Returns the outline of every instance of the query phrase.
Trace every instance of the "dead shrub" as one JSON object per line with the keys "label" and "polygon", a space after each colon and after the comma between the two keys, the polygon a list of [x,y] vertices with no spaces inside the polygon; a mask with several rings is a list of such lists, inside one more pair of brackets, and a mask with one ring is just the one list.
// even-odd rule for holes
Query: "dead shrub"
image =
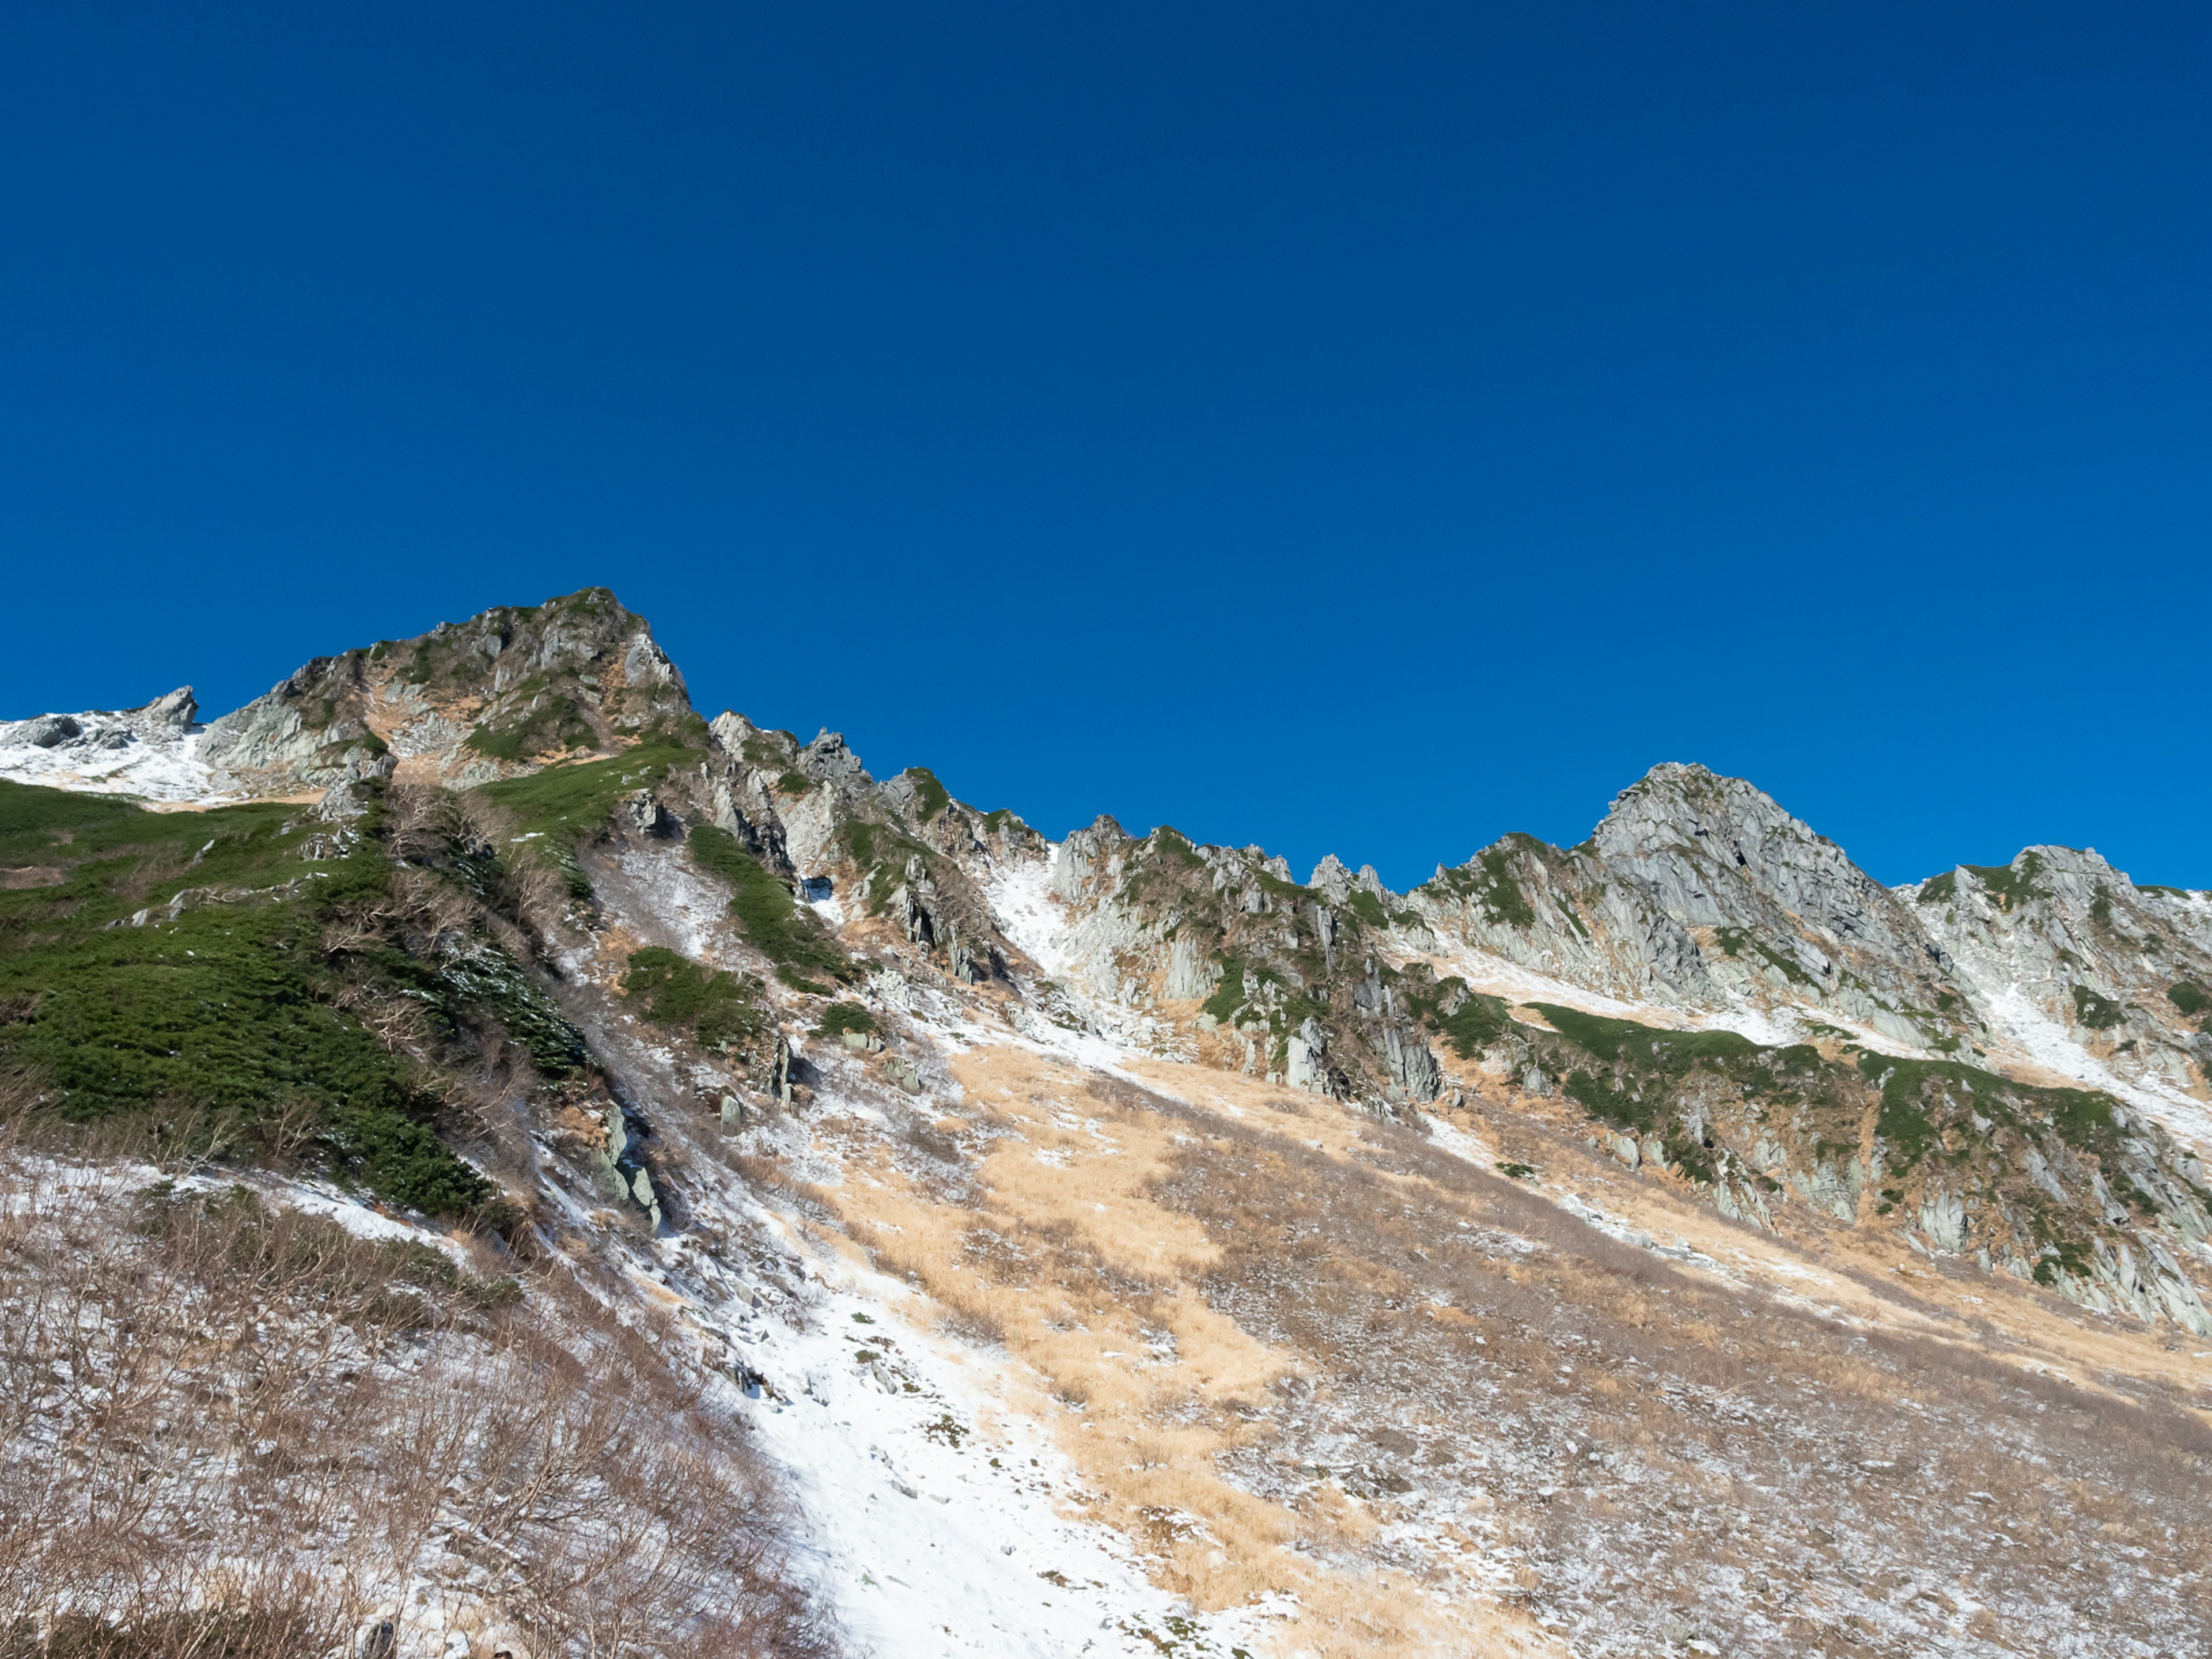
{"label": "dead shrub", "polygon": [[[781,1504],[765,1474],[650,1334],[624,1330],[560,1270],[485,1279],[425,1243],[362,1241],[328,1221],[263,1205],[246,1189],[161,1185],[133,1193],[115,1170],[0,1152],[0,1654],[317,1654],[343,1645],[362,1618],[441,1561],[494,1565],[471,1606],[522,1632],[538,1655],[639,1656],[671,1646],[713,1656],[827,1654],[836,1637],[782,1567]],[[428,1616],[407,1605],[391,1615],[402,1623]]]}

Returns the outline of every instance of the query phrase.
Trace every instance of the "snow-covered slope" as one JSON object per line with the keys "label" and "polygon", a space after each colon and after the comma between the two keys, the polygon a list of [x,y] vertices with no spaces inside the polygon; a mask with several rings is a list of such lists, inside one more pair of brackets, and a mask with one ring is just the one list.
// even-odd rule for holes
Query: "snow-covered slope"
{"label": "snow-covered slope", "polygon": [[29,720],[0,723],[0,777],[50,787],[124,794],[167,804],[206,804],[229,797],[201,755],[207,728],[196,722],[197,707],[191,687],[185,687],[135,709],[40,715]]}

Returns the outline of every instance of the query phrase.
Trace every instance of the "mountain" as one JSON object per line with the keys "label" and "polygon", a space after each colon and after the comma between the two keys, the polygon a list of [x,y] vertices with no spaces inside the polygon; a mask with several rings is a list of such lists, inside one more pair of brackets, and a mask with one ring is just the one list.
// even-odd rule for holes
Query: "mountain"
{"label": "mountain", "polygon": [[[1753,785],[1683,763],[1656,766],[1571,849],[1513,835],[1403,894],[1332,856],[1298,882],[1281,858],[1098,821],[1057,842],[915,768],[878,781],[844,743],[701,716],[646,623],[601,588],[317,659],[248,706],[202,726],[189,689],[125,712],[47,714],[1,726],[0,1053],[11,1118],[8,1485],[9,1628],[34,1637],[374,1653],[731,1652],[2171,1652],[2203,1644],[2212,1269],[2212,894],[2136,886],[2093,853],[2045,847],[1892,890]],[[49,1385],[62,1375],[143,1378],[109,1400]]]}

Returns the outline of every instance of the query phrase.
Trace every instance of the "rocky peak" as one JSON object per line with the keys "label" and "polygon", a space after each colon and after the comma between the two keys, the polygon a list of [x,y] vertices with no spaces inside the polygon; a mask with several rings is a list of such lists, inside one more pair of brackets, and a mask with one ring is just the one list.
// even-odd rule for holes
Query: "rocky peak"
{"label": "rocky peak", "polygon": [[2118,1074],[2186,1091],[2193,1085],[2192,1071],[2212,1074],[2212,1041],[2193,1013],[2191,988],[2212,985],[2212,896],[2138,885],[2093,850],[2045,845],[2025,848],[2005,866],[1963,866],[1900,891],[1924,927],[1952,955],[1982,1000],[2008,990]]}
{"label": "rocky peak", "polygon": [[1353,888],[1352,872],[1333,853],[1324,856],[1310,873],[1305,884],[1321,894],[1333,905],[1340,906],[1346,902]]}
{"label": "rocky peak", "polygon": [[367,754],[392,753],[399,779],[464,787],[532,771],[550,762],[618,752],[656,728],[671,732],[696,723],[680,675],[651,636],[650,627],[604,588],[590,588],[532,607],[496,607],[460,623],[444,623],[412,639],[385,641],[311,661],[257,700],[210,724],[201,754],[222,788],[246,795],[284,795],[330,787]]}
{"label": "rocky peak", "polygon": [[1686,927],[1724,930],[1729,942],[1742,935],[1787,957],[1777,969],[1815,1001],[1834,998],[1853,975],[1867,982],[1892,1012],[1936,1004],[1947,988],[1948,961],[1906,906],[1853,863],[1838,845],[1819,835],[1753,785],[1697,766],[1668,763],[1657,767],[1617,799],[1592,839],[1608,872],[1642,890],[1664,914]]}
{"label": "rocky peak", "polygon": [[860,758],[848,745],[842,734],[823,729],[799,753],[797,763],[799,769],[815,782],[848,795],[876,787]]}
{"label": "rocky peak", "polygon": [[192,687],[186,685],[154,700],[139,710],[132,711],[148,724],[180,731],[191,728],[196,722],[198,707]]}

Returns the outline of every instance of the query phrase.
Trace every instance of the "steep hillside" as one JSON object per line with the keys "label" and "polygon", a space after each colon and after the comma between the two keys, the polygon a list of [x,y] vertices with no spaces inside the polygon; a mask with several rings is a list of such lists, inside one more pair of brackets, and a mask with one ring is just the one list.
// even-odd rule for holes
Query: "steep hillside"
{"label": "steep hillside", "polygon": [[[137,1651],[462,1653],[1306,1654],[1776,1652],[2171,1654],[2210,1643],[2212,1191],[2205,1172],[2212,896],[2136,888],[2093,854],[2045,848],[1893,892],[1753,787],[1687,765],[1655,768],[1571,850],[1512,836],[1402,896],[1332,857],[1299,882],[1280,858],[1097,821],[1057,843],[915,768],[878,782],[842,741],[699,717],[644,623],[597,589],[317,660],[246,708],[201,726],[191,698],[0,726],[1,1029],[9,1425],[0,1473],[10,1639]],[[258,1553],[246,1571],[206,1542],[210,1504]],[[76,1381],[134,1380],[112,1410]]]}

